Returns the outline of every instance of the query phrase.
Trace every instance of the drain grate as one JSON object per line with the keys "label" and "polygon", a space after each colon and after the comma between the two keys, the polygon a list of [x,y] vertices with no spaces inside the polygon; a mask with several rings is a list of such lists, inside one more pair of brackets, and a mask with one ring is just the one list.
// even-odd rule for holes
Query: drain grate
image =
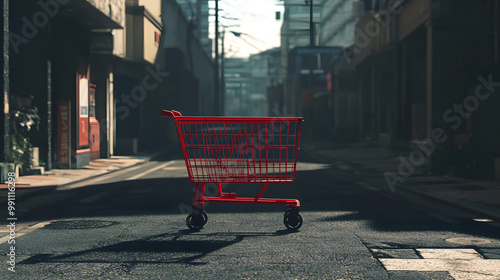
{"label": "drain grate", "polygon": [[115,224],[115,222],[106,221],[98,220],[69,220],[65,221],[56,221],[44,226],[44,229],[85,229],[100,228],[107,227],[111,226]]}

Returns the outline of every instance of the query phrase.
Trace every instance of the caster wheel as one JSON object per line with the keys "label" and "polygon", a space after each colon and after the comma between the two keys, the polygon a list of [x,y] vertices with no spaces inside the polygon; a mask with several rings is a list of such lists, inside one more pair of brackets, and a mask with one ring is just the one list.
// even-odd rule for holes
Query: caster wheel
{"label": "caster wheel", "polygon": [[199,211],[199,213],[192,213],[187,216],[186,221],[186,225],[192,230],[198,230],[202,228],[208,221],[208,217],[205,211]]}
{"label": "caster wheel", "polygon": [[285,212],[284,219],[284,223],[288,230],[297,230],[302,226],[303,222],[302,216],[298,213],[298,209],[289,209],[289,210]]}

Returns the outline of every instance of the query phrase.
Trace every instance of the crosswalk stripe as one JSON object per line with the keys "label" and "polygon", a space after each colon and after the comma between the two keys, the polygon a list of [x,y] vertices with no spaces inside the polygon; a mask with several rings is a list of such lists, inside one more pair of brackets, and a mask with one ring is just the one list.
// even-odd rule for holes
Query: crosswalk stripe
{"label": "crosswalk stripe", "polygon": [[165,163],[142,173],[132,176],[128,178],[125,179],[127,180],[133,180],[138,179],[157,170],[161,169],[170,165],[174,163],[174,161],[170,161],[166,163]]}

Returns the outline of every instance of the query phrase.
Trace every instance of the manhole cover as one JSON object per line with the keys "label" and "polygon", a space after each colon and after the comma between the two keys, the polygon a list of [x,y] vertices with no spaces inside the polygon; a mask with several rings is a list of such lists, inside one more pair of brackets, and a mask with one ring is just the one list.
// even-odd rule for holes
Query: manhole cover
{"label": "manhole cover", "polygon": [[83,229],[100,228],[112,226],[114,222],[107,221],[93,220],[70,220],[68,221],[56,221],[49,224],[44,227],[46,229]]}
{"label": "manhole cover", "polygon": [[484,244],[491,243],[491,241],[486,239],[474,238],[448,238],[450,239],[445,239],[445,241],[452,243],[464,245],[480,245]]}

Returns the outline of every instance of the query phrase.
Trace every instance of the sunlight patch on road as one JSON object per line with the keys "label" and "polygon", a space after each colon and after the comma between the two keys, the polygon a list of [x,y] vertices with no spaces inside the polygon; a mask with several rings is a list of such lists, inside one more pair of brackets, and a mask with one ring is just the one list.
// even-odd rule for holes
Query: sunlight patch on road
{"label": "sunlight patch on road", "polygon": [[127,180],[135,180],[145,176],[146,175],[163,168],[173,164],[176,161],[170,161],[155,167],[142,173],[132,176],[126,179]]}
{"label": "sunlight patch on road", "polygon": [[490,243],[491,241],[487,239],[477,238],[449,238],[444,240],[447,242],[463,245],[481,245]]}
{"label": "sunlight patch on road", "polygon": [[297,162],[296,171],[309,171],[326,169],[330,168],[330,165],[328,164],[314,163],[301,162]]}
{"label": "sunlight patch on road", "polygon": [[[15,237],[16,238],[20,237],[37,229],[41,228],[50,223],[50,221],[46,221],[48,222],[42,222],[35,224],[31,226],[22,225],[16,230]],[[6,233],[7,235],[0,238],[0,244],[4,243],[8,241],[10,236],[9,233]],[[18,227],[17,224],[16,227]]]}
{"label": "sunlight patch on road", "polygon": [[406,259],[384,258],[378,258],[387,270],[392,271],[447,271],[455,280],[476,279],[500,279],[500,259],[484,259],[475,249],[415,249],[423,258],[421,259]]}
{"label": "sunlight patch on road", "polygon": [[186,167],[182,166],[183,167],[166,167],[162,169],[168,171],[177,170],[186,170]]}
{"label": "sunlight patch on road", "polygon": [[100,176],[73,183],[69,183],[69,184],[57,187],[56,190],[60,191],[74,189],[98,184],[103,181],[112,178],[116,178],[122,176],[126,174],[132,173],[139,169],[146,168],[155,164],[155,162],[148,162],[144,164],[140,164],[124,169],[120,170],[110,173],[106,173]]}

